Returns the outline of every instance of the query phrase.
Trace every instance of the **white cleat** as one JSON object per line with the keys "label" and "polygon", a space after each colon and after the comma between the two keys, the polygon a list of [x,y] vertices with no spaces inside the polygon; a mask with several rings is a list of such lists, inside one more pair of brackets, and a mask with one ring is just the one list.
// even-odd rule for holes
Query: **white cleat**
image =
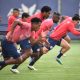
{"label": "white cleat", "polygon": [[16,74],[17,74],[21,73],[16,69],[14,69],[10,68],[10,71]]}
{"label": "white cleat", "polygon": [[37,71],[37,69],[33,66],[28,65],[28,67],[30,70],[34,70]]}
{"label": "white cleat", "polygon": [[58,58],[56,58],[56,61],[60,64],[62,65],[62,63],[60,59]]}

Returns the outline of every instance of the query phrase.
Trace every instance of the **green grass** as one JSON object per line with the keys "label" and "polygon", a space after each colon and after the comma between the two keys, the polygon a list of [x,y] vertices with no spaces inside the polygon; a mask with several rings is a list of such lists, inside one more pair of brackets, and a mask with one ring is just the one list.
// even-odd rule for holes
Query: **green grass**
{"label": "green grass", "polygon": [[63,65],[59,65],[55,60],[55,56],[56,56],[60,48],[56,46],[55,48],[41,58],[35,65],[35,67],[39,70],[37,71],[32,71],[28,70],[27,66],[29,61],[30,60],[26,60],[18,69],[21,73],[19,74],[15,74],[11,73],[9,69],[11,66],[7,66],[7,67],[0,71],[0,80],[80,80],[80,42],[73,42],[75,43],[71,43],[71,49],[67,52],[65,58],[63,55],[62,59]]}

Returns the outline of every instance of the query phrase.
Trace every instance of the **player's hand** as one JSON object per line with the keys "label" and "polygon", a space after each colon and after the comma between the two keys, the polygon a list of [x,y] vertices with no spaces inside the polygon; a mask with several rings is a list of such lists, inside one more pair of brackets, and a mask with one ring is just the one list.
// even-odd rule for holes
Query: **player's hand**
{"label": "player's hand", "polygon": [[12,33],[10,32],[9,31],[6,37],[7,40],[10,41],[12,40]]}
{"label": "player's hand", "polygon": [[48,51],[49,50],[45,47],[42,48],[43,54],[46,54]]}

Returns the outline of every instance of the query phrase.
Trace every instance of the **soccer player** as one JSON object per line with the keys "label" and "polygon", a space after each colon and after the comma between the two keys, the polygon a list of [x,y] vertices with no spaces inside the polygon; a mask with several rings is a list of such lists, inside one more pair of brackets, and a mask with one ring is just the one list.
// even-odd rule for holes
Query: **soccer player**
{"label": "soccer player", "polygon": [[76,14],[71,18],[69,18],[65,20],[57,26],[57,27],[52,33],[51,35],[50,33],[50,36],[48,40],[50,44],[50,45],[54,47],[57,43],[60,43],[61,49],[59,53],[56,58],[56,61],[61,64],[63,63],[60,61],[60,59],[63,55],[65,53],[70,49],[70,45],[67,41],[62,38],[62,37],[68,33],[69,32],[73,33],[75,35],[80,35],[80,32],[75,29],[77,28],[75,28],[78,23],[79,23],[80,19],[79,15],[77,14]]}
{"label": "soccer player", "polygon": [[[71,42],[71,40],[69,36],[70,35],[66,35],[62,37],[69,43]],[[71,17],[68,16],[61,16],[60,21],[60,23],[66,19]]]}
{"label": "soccer player", "polygon": [[49,17],[51,10],[52,9],[48,6],[44,6],[41,8],[41,12],[35,13],[37,14],[34,14],[27,19],[27,22],[30,22],[32,18],[36,17],[41,19],[43,21]]}
{"label": "soccer player", "polygon": [[9,16],[8,21],[8,26],[7,31],[10,31],[12,23],[14,23],[14,22],[19,16],[19,9],[15,8],[14,7],[13,12],[11,16]]}
{"label": "soccer player", "polygon": [[[58,45],[62,47],[62,49],[60,50],[60,53],[61,51],[64,51],[63,53],[66,52],[70,48],[70,45],[68,44],[70,42],[66,41],[66,39],[65,38],[63,38],[64,35],[66,35],[64,34],[62,37],[63,39],[60,40],[58,41],[56,41],[56,45]],[[65,30],[65,27],[62,27],[62,25],[64,24],[64,22],[66,23],[71,20],[74,22],[74,24],[79,21],[79,17],[76,15],[72,19],[70,17],[60,24],[59,29],[61,25],[61,29],[60,29],[62,32],[59,35],[58,32],[55,33],[58,34],[58,37],[62,32],[66,32],[64,31]],[[40,56],[38,58],[37,57],[33,57],[32,61],[29,63],[28,68],[32,70],[35,70],[35,68],[33,67],[34,64],[43,54],[40,54]],[[79,36],[80,32],[77,32],[75,28],[71,30],[73,34],[78,34]],[[61,64],[61,63],[58,58],[60,58],[60,56],[61,54],[58,55],[56,59]],[[55,43],[54,41],[50,45],[53,46]],[[53,31],[53,34],[56,30]],[[61,40],[63,40],[61,44]],[[55,37],[55,34],[54,34]],[[76,19],[76,18],[78,18]],[[74,30],[75,29],[75,31]],[[63,29],[62,29],[63,28]],[[62,29],[62,30],[61,29]],[[63,31],[62,30],[63,30]],[[50,40],[49,40],[50,41]],[[65,50],[65,51],[64,50]],[[63,55],[63,54],[62,55]]]}
{"label": "soccer player", "polygon": [[[16,72],[19,65],[14,65],[11,70],[13,72],[18,73]],[[50,10],[48,7],[43,7],[42,9],[42,13],[43,12]],[[53,24],[53,20],[52,19],[48,22],[52,21],[51,22],[49,26],[51,27]],[[57,15],[55,14],[56,17],[58,15],[59,16],[58,12]],[[34,47],[33,48],[34,50],[32,51],[36,51]],[[34,55],[33,53],[32,57]],[[40,18],[39,16],[38,18]],[[47,17],[46,16],[46,18],[47,18]],[[56,20],[55,21],[56,23]],[[46,21],[46,23],[47,23],[47,22]],[[46,28],[45,27],[45,29],[46,29]]]}
{"label": "soccer player", "polygon": [[[31,35],[32,30],[33,31],[37,31],[39,29],[41,22],[42,21],[38,18],[32,18],[31,23],[32,24],[25,22],[19,21],[19,20],[14,22],[12,26],[12,27],[11,31],[8,32],[5,39],[3,40],[1,44],[2,46],[2,54],[4,58],[4,61],[0,61],[0,69],[1,69],[7,65],[12,64],[20,64],[24,61],[27,59],[25,58],[27,58],[32,54],[31,45],[29,39]],[[24,53],[20,55],[17,51],[16,47],[14,45],[15,42],[20,44],[21,47],[23,51],[22,53]]]}
{"label": "soccer player", "polygon": [[[60,18],[60,14],[58,12],[54,12],[53,15],[52,19],[47,19],[43,21],[38,32],[38,34],[42,33],[42,36],[45,37],[46,37],[49,31],[50,31],[53,25],[54,28],[54,24],[57,24],[58,23]],[[33,66],[35,63],[44,53],[42,51],[39,53],[35,53],[39,55],[37,57],[33,56],[33,55],[32,53],[30,64],[29,62],[28,68],[32,70],[36,70]],[[42,32],[41,33],[41,31],[42,31]]]}
{"label": "soccer player", "polygon": [[30,17],[29,14],[24,12],[23,14],[22,12],[22,17],[18,19],[21,20],[19,21],[26,22],[27,18]]}

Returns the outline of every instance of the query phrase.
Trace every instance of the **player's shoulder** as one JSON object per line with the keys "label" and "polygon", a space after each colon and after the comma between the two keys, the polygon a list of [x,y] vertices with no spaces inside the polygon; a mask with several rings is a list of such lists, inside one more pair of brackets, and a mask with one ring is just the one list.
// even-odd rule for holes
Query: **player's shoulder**
{"label": "player's shoulder", "polygon": [[12,19],[16,18],[12,15],[8,17],[8,19]]}
{"label": "player's shoulder", "polygon": [[44,23],[53,22],[53,20],[51,19],[46,19],[42,22]]}
{"label": "player's shoulder", "polygon": [[72,22],[72,17],[68,17],[66,20],[66,23],[69,24]]}
{"label": "player's shoulder", "polygon": [[67,24],[70,24],[70,21],[67,21]]}
{"label": "player's shoulder", "polygon": [[24,22],[20,19],[16,19],[15,21],[17,21],[24,25],[25,26],[30,26],[31,24],[32,23]]}
{"label": "player's shoulder", "polygon": [[31,23],[25,22],[23,22],[21,21],[22,24],[29,26],[31,25]]}
{"label": "player's shoulder", "polygon": [[33,15],[32,16],[32,17],[36,17],[40,18],[41,16],[41,12],[38,12]]}

